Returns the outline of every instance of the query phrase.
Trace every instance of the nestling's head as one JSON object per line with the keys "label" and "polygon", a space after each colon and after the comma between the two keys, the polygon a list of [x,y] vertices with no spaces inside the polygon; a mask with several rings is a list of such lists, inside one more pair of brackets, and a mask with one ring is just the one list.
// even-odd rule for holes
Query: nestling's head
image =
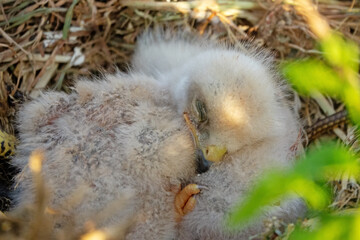
{"label": "nestling's head", "polygon": [[191,121],[195,127],[199,146],[206,159],[217,162],[222,159],[225,152],[231,154],[236,152],[248,145],[252,145],[272,137],[284,134],[284,122],[288,118],[282,104],[283,93],[274,73],[267,67],[266,62],[260,61],[256,57],[246,55],[238,51],[223,49],[212,49],[197,55],[182,68],[172,72],[173,76],[181,76],[172,87],[173,95],[178,106],[178,112],[187,112]]}

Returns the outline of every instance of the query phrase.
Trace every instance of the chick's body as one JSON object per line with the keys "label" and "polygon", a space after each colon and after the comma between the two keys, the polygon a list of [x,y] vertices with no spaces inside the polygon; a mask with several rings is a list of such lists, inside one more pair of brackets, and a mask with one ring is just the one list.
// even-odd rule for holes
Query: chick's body
{"label": "chick's body", "polygon": [[[79,81],[75,88],[75,92],[69,95],[63,93],[51,92],[47,93],[23,107],[19,117],[19,126],[21,143],[18,147],[17,155],[12,162],[23,171],[17,177],[18,186],[16,197],[20,207],[34,200],[35,185],[27,165],[29,156],[37,147],[43,149],[45,154],[42,170],[46,184],[51,190],[49,207],[63,215],[55,226],[62,228],[73,216],[78,230],[88,220],[98,214],[108,206],[128,193],[134,194],[131,199],[132,213],[136,216],[135,223],[127,235],[126,239],[172,239],[175,233],[174,187],[178,186],[182,180],[194,175],[195,170],[193,141],[182,119],[178,117],[169,105],[168,94],[159,87],[157,82],[147,76],[134,74],[126,75],[118,74],[104,77],[101,81]],[[79,186],[89,188],[80,204],[73,206],[65,201],[74,194]],[[113,214],[96,225],[102,227],[118,224],[124,211],[114,209]]]}
{"label": "chick's body", "polygon": [[185,216],[179,227],[179,239],[246,239],[263,230],[263,219],[267,217],[276,216],[285,221],[293,221],[304,213],[303,203],[297,199],[286,202],[277,207],[273,207],[263,212],[263,216],[245,230],[237,233],[228,233],[225,229],[224,220],[227,213],[244,195],[265,168],[274,167],[286,168],[291,164],[298,143],[299,127],[298,122],[292,110],[285,100],[286,88],[271,66],[271,60],[267,54],[252,48],[245,51],[214,44],[206,40],[191,41],[181,37],[167,39],[164,34],[145,34],[139,42],[134,56],[133,63],[135,70],[154,76],[171,91],[173,101],[176,106],[178,113],[189,112],[192,120],[197,129],[200,146],[205,149],[212,145],[225,146],[228,153],[222,161],[212,164],[209,171],[191,179],[192,182],[206,187],[195,198],[197,203],[195,209]]}

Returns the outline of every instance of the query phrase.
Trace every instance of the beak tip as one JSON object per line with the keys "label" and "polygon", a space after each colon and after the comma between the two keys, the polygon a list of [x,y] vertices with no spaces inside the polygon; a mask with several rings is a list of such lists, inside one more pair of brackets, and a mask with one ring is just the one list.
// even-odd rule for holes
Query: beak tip
{"label": "beak tip", "polygon": [[208,171],[212,163],[206,159],[203,153],[204,152],[199,149],[198,148],[196,153],[197,159],[196,158],[197,167],[197,173],[199,173],[200,174],[205,172]]}

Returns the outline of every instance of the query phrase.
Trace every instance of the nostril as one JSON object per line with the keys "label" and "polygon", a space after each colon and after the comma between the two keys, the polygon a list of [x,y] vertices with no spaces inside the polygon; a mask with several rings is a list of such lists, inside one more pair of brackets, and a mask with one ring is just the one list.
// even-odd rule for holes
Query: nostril
{"label": "nostril", "polygon": [[209,151],[208,147],[207,149],[206,147],[206,155],[208,155]]}

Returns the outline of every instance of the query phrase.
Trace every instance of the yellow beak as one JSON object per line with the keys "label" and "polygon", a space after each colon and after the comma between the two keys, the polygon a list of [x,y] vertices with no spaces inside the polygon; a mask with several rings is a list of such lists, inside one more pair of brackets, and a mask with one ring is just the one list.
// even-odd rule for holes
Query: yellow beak
{"label": "yellow beak", "polygon": [[201,149],[203,153],[206,160],[213,162],[218,162],[222,160],[227,151],[227,148],[224,146],[210,145],[205,148],[203,148]]}

